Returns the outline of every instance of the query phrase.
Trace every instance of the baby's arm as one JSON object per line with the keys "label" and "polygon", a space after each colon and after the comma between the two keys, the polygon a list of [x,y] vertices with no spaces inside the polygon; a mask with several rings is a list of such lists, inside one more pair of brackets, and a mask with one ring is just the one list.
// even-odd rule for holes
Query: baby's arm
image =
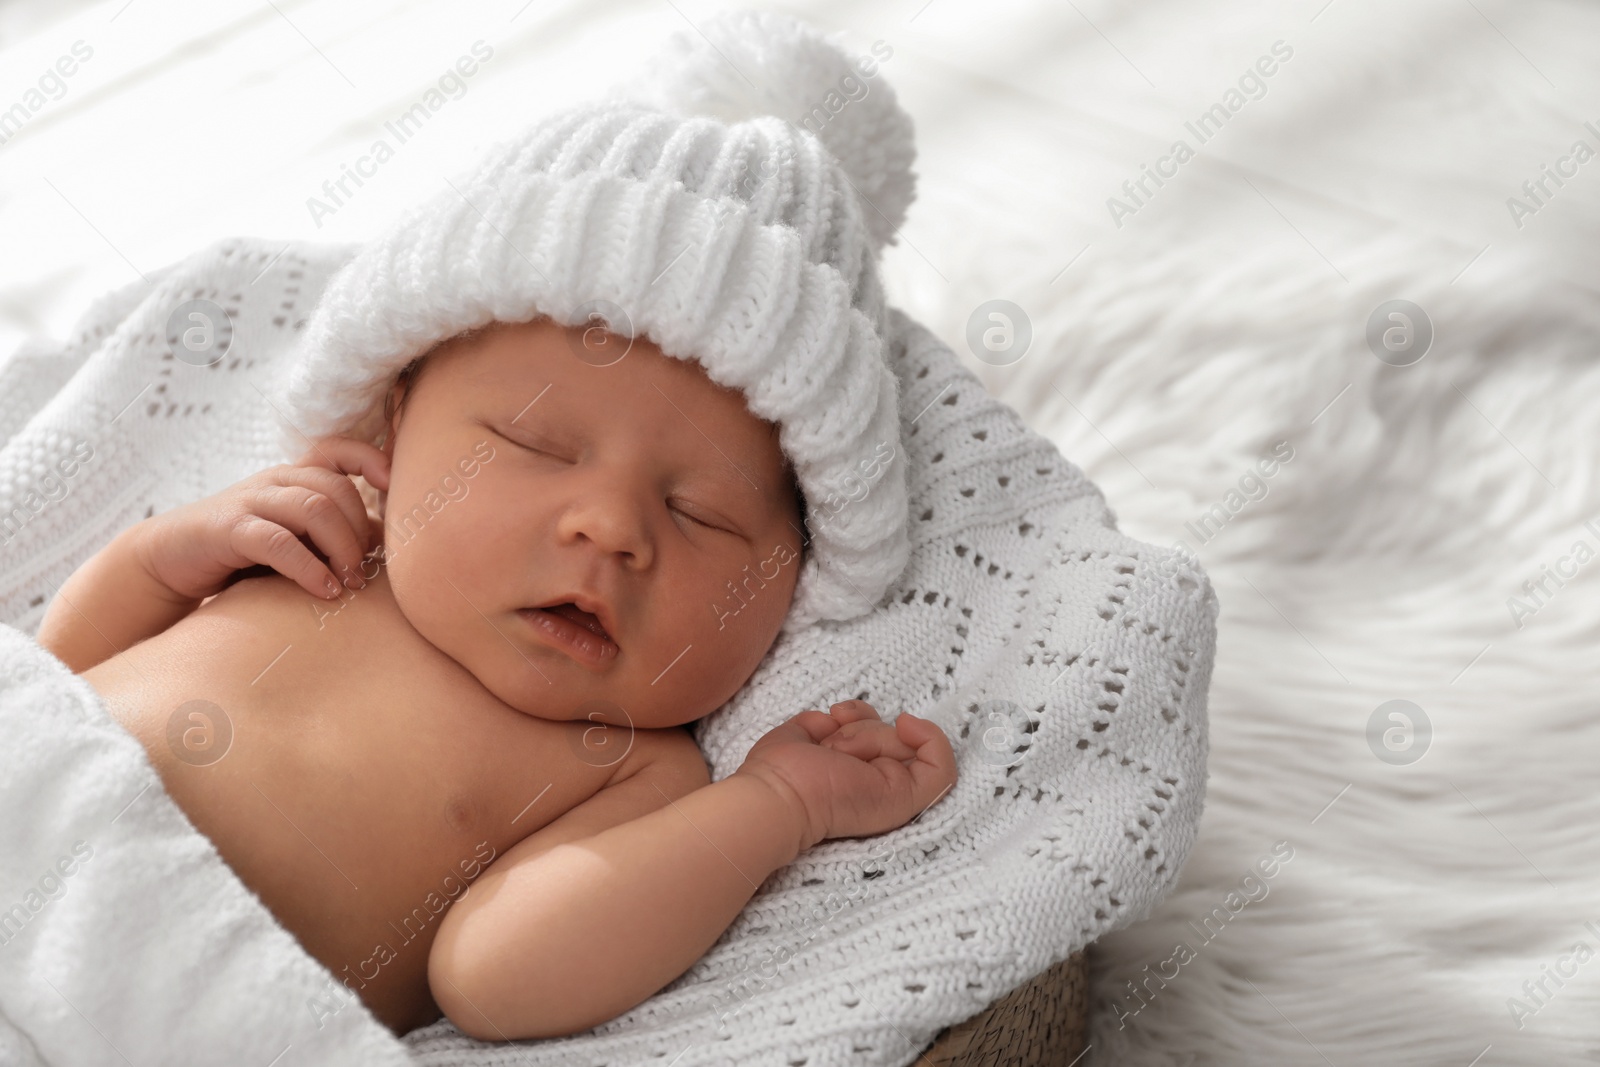
{"label": "baby's arm", "polygon": [[[313,594],[332,600],[340,591],[332,566],[349,577],[347,583],[360,587],[358,569],[371,537],[371,517],[349,475],[359,473],[381,488],[387,487],[388,457],[370,444],[340,437],[319,438],[297,464],[273,466],[214,495],[142,521],[126,529],[69,576],[47,610],[36,639],[78,674],[173,625],[209,597],[221,591],[241,569],[264,564],[292,579]],[[326,555],[326,563],[301,541],[303,536]]]}
{"label": "baby's arm", "polygon": [[938,725],[904,714],[891,726],[862,700],[833,705],[832,714],[804,711],[759,739],[738,771],[721,781],[696,787],[681,761],[662,761],[605,790],[508,851],[447,911],[429,955],[429,986],[441,1010],[465,1033],[486,1040],[554,1037],[590,1029],[640,1003],[680,975],[713,945],[769,875],[824,838],[872,835],[902,825],[934,802],[956,780],[953,751]]}
{"label": "baby's arm", "polygon": [[[709,949],[769,874],[792,861],[800,852],[801,821],[788,802],[763,781],[741,773],[695,789],[682,770],[662,762],[616,784],[507,851],[449,908],[429,953],[429,986],[442,1011],[465,1033],[486,1041],[543,1038],[579,1032],[615,1017],[663,988]],[[552,829],[558,838],[592,820],[624,818],[627,810],[649,811],[592,834],[552,844],[542,837]]]}
{"label": "baby's arm", "polygon": [[81,673],[149,637],[161,633],[192,611],[201,599],[181,596],[151,574],[140,557],[139,542],[149,529],[143,521],[120,534],[71,574],[52,601],[36,633],[38,642],[64,662],[75,673]]}

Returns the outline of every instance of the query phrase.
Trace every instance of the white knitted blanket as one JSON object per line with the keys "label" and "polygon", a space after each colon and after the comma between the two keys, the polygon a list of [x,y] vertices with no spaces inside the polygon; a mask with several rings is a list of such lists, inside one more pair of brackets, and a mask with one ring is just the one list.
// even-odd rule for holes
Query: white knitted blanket
{"label": "white knitted blanket", "polygon": [[[663,991],[621,1017],[575,1037],[505,1046],[474,1042],[443,1020],[404,1038],[414,1061],[432,1064],[909,1064],[943,1027],[966,1018],[1101,935],[1143,918],[1173,884],[1195,837],[1205,787],[1206,711],[1218,608],[1206,576],[1173,553],[1121,535],[1099,491],[1058,450],[997,401],[938,338],[896,311],[890,357],[901,384],[901,423],[913,515],[910,565],[878,609],[846,625],[824,623],[780,638],[748,685],[695,729],[716,780],[731,773],[760,734],[798,711],[861,695],[891,717],[904,709],[939,721],[959,754],[955,789],[904,828],[871,839],[826,841],[772,876],[708,953]],[[217,491],[287,457],[277,453],[269,401],[322,286],[354,249],[233,239],[213,246],[97,302],[65,343],[27,344],[0,367],[0,620],[32,634],[56,588],[80,563],[131,522]],[[214,937],[204,957],[175,954],[164,966],[192,975],[251,952],[276,921],[185,821],[169,843],[202,857],[224,898],[215,910],[172,909],[161,921]],[[208,367],[175,357],[169,323],[178,305],[199,297],[223,306],[232,324],[228,354]],[[286,1044],[314,1015],[259,991],[237,1005],[252,1020],[250,1046],[232,1052],[267,1062],[262,1023],[279,1010]],[[36,941],[17,961],[39,980],[83,967],[71,941]],[[85,1023],[62,1006],[33,998],[34,1011],[10,1023],[28,1034]],[[0,854],[0,904],[18,898],[34,868]],[[102,970],[101,1003],[161,975]],[[0,822],[35,816],[35,798],[6,794]],[[94,1022],[113,1045],[127,1017],[110,1011]],[[22,659],[38,670],[36,645],[0,660],[1,679]],[[843,508],[872,487],[862,482],[829,507]],[[378,1024],[357,1005],[345,1011],[380,1032]]]}

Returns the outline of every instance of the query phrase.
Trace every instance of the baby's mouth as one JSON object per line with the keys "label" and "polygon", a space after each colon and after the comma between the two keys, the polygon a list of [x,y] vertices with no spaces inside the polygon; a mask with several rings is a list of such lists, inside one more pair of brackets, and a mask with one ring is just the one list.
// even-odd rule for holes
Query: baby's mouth
{"label": "baby's mouth", "polygon": [[548,606],[537,609],[559,615],[572,621],[601,637],[611,640],[611,635],[606,631],[598,618],[594,615],[579,608],[574,604],[569,602],[563,604]]}
{"label": "baby's mouth", "polygon": [[595,615],[579,608],[574,603],[567,602],[541,607],[519,609],[518,614],[527,620],[544,641],[551,643],[592,667],[599,668],[613,660],[620,652],[619,646]]}

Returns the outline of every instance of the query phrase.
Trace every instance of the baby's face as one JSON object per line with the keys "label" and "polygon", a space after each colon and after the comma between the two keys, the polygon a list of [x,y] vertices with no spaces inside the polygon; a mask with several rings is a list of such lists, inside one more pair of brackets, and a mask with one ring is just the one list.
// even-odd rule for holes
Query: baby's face
{"label": "baby's face", "polygon": [[[800,513],[773,426],[748,412],[741,394],[714,384],[697,363],[668,357],[649,341],[565,328],[543,318],[527,324],[499,324],[436,349],[409,388],[396,388],[399,404],[384,448],[393,462],[384,511],[388,580],[401,612],[422,636],[469,671],[504,704],[538,717],[659,728],[690,722],[718,708],[745,682],[767,652],[790,606],[801,560]],[[550,633],[562,625],[531,609],[586,598],[598,600],[609,639],[586,632],[575,646]]]}

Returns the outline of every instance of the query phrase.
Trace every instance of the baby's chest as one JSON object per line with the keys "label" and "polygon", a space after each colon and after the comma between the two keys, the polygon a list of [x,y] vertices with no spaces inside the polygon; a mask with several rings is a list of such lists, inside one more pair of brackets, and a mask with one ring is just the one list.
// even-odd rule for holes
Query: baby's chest
{"label": "baby's chest", "polygon": [[[472,870],[601,790],[618,772],[615,760],[595,758],[593,723],[550,721],[512,709],[383,625],[377,612],[350,613],[317,628],[293,591],[266,583],[243,583],[172,628],[85,676],[146,749],[172,796],[231,862],[270,883],[289,870],[331,887],[381,883],[413,896],[446,871]],[[644,747],[619,738],[613,750]]]}

